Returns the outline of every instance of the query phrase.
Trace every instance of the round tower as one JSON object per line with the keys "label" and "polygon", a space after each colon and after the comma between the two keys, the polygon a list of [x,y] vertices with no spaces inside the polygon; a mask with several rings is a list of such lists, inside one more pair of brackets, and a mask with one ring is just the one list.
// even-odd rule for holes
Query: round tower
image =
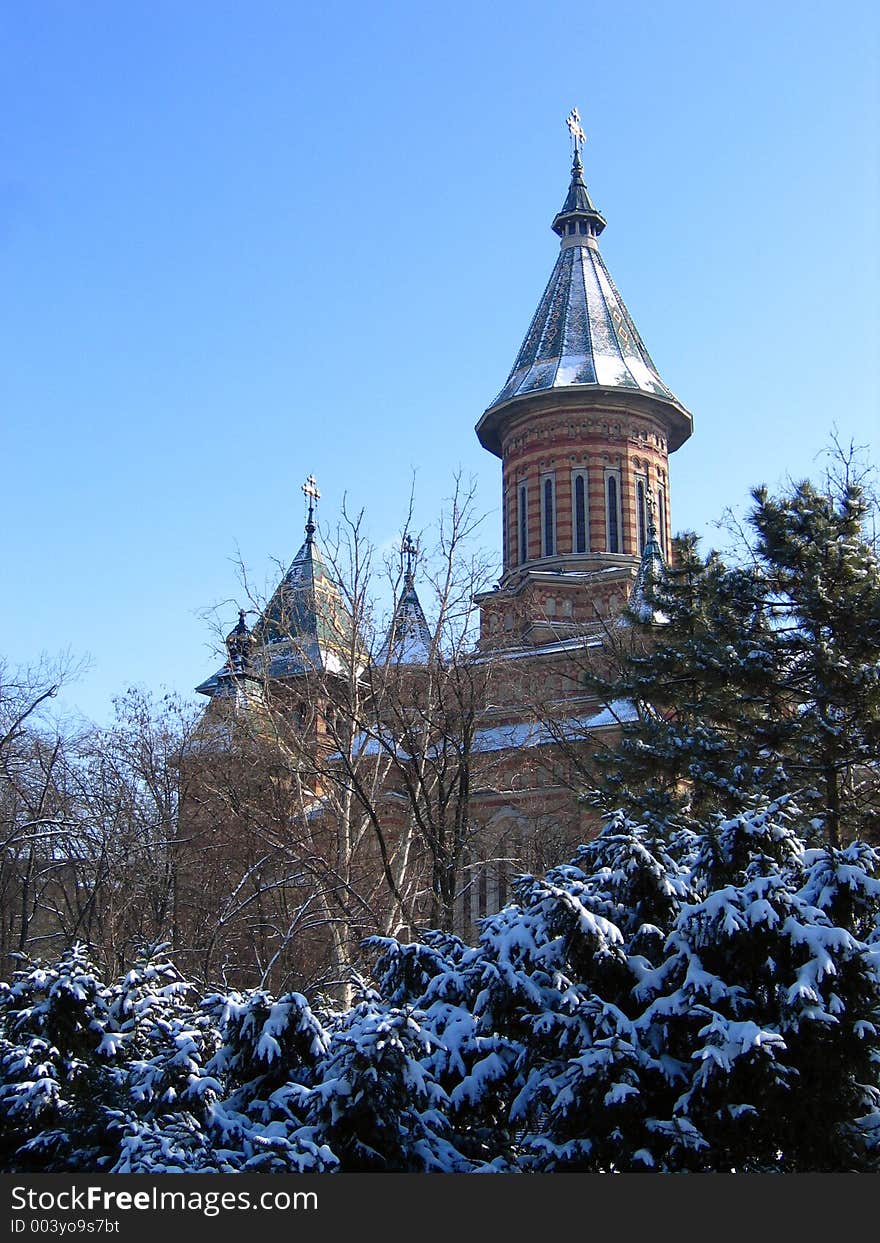
{"label": "round tower", "polygon": [[597,244],[606,222],[592,202],[584,178],[580,152],[584,135],[575,109],[568,120],[575,148],[567,197],[550,226],[560,239],[560,251],[549,281],[505,385],[481,417],[476,429],[481,445],[502,459],[503,568],[501,588],[512,588],[523,575],[572,573],[579,578],[618,567],[630,581],[649,540],[650,514],[653,505],[660,550],[667,556],[671,534],[668,458],[692,433],[691,415],[662,380],[605,265]]}

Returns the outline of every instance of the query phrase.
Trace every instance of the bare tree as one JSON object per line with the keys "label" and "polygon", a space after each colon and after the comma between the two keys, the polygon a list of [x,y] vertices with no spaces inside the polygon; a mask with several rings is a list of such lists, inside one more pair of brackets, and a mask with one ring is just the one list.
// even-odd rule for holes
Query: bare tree
{"label": "bare tree", "polygon": [[88,943],[96,960],[116,971],[146,942],[164,939],[174,930],[176,895],[176,846],[180,785],[179,755],[191,723],[184,708],[169,697],[156,706],[145,693],[132,690],[118,701],[115,721],[105,728],[51,718],[45,708],[73,667],[69,661],[3,675],[1,700],[2,742],[0,749],[0,805],[3,838],[0,859],[0,947],[8,965],[10,955],[40,956],[57,952],[77,939]]}
{"label": "bare tree", "polygon": [[[261,979],[295,978],[301,986],[326,987],[344,1000],[363,939],[372,934],[405,936],[424,923],[450,927],[479,829],[471,811],[476,754],[474,744],[490,672],[474,648],[477,593],[489,583],[489,568],[469,550],[478,524],[473,491],[456,482],[455,493],[423,561],[427,618],[406,613],[413,592],[414,546],[408,524],[403,533],[411,555],[395,576],[394,604],[384,619],[376,601],[379,574],[373,549],[363,533],[363,515],[344,508],[339,528],[319,556],[311,546],[301,556],[311,558],[305,596],[289,570],[285,618],[278,590],[268,603],[250,596],[259,619],[250,633],[242,626],[230,636],[229,661],[216,687],[193,757],[193,798],[181,831],[204,843],[219,834],[227,846],[216,854],[228,869],[225,895],[216,895],[217,928],[202,970],[218,970],[220,942],[240,964],[247,953]],[[273,909],[286,902],[284,919],[273,918],[271,943],[264,943],[258,925],[271,894]],[[320,614],[317,642],[313,617]]]}

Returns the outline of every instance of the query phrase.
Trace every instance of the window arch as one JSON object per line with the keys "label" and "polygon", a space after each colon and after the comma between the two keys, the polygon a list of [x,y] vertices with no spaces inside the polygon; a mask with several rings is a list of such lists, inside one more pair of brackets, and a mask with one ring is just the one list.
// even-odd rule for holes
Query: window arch
{"label": "window arch", "polygon": [[528,491],[527,484],[524,480],[518,487],[518,560],[521,565],[528,560]]}
{"label": "window arch", "polygon": [[508,553],[507,504],[507,493],[505,488],[502,488],[502,565],[506,569],[508,565]]}
{"label": "window arch", "polygon": [[606,539],[606,550],[611,553],[621,553],[621,521],[620,470],[606,470],[605,481]]}
{"label": "window arch", "polygon": [[647,476],[636,476],[636,507],[638,550],[640,554],[644,551],[647,541]]}
{"label": "window arch", "polygon": [[589,532],[589,497],[588,474],[587,469],[579,469],[572,472],[572,551],[576,554],[588,553],[590,549]]}
{"label": "window arch", "polygon": [[548,473],[541,476],[540,485],[541,509],[541,555],[548,558],[556,554],[556,512],[555,475]]}

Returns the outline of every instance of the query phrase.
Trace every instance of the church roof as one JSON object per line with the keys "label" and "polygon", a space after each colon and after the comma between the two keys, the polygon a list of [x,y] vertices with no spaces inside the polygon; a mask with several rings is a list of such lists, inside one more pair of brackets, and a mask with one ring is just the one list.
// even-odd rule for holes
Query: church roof
{"label": "church roof", "polygon": [[604,219],[594,206],[585,183],[579,152],[575,150],[569,187],[563,206],[551,225],[560,237],[560,250],[554,269],[503,389],[485,411],[476,429],[483,446],[500,456],[500,408],[513,401],[538,393],[562,390],[599,391],[616,390],[644,395],[662,404],[669,432],[671,451],[691,435],[691,417],[660,376],[598,250],[597,238],[606,225]]}
{"label": "church roof", "polygon": [[287,677],[321,669],[334,671],[339,664],[336,652],[350,632],[338,588],[328,571],[322,554],[314,537],[314,528],[310,521],[306,529],[306,538],[254,628],[254,634],[268,664],[267,672],[270,677]]}
{"label": "church roof", "polygon": [[[315,537],[313,510],[310,506],[305,532],[306,538],[251,632],[252,646],[248,664],[256,675],[273,679],[295,677],[311,672],[338,672],[341,668],[340,651],[350,638],[351,626],[337,586],[329,573]],[[197,692],[212,696],[220,688],[231,667],[229,663],[196,688]]]}

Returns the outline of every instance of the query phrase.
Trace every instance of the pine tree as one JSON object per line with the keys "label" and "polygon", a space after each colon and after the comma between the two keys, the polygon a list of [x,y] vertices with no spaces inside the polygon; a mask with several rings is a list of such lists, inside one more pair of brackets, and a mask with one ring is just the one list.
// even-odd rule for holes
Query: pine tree
{"label": "pine tree", "polygon": [[641,980],[636,997],[647,1005],[637,1022],[642,1050],[675,1065],[676,1098],[668,1115],[658,1114],[651,1126],[666,1141],[663,1168],[743,1172],[846,1171],[876,1169],[878,1156],[871,1137],[880,1099],[876,1083],[880,974],[873,949],[833,918],[842,909],[841,887],[853,896],[847,914],[852,924],[875,929],[880,911],[876,873],[880,859],[866,847],[853,847],[850,854],[806,850],[792,829],[800,813],[783,799],[716,825],[704,839],[693,865],[702,900],[683,906],[667,941],[665,961]]}
{"label": "pine tree", "polygon": [[245,994],[215,995],[206,999],[203,1007],[212,1014],[223,1037],[222,1044],[205,1069],[208,1076],[216,1076],[224,1088],[209,1114],[208,1127],[227,1163],[240,1172],[282,1173],[321,1172],[337,1169],[338,1161],[316,1128],[307,1121],[318,1067],[329,1046],[329,1034],[302,994],[292,992],[276,999],[262,989]]}
{"label": "pine tree", "polygon": [[772,721],[777,712],[774,697],[772,623],[764,608],[760,578],[754,566],[732,569],[714,552],[703,561],[698,554],[696,536],[688,535],[677,540],[675,559],[659,580],[648,584],[651,611],[627,615],[624,626],[608,635],[605,669],[591,667],[584,673],[585,688],[607,705],[626,703],[635,708],[635,719],[622,724],[620,742],[595,756],[586,773],[593,795],[607,812],[623,804],[666,832],[670,821],[717,811],[733,812],[756,787],[770,794],[784,788],[784,773],[774,747]]}
{"label": "pine tree", "polygon": [[836,846],[857,836],[876,837],[880,832],[880,564],[863,530],[869,506],[856,484],[823,492],[804,482],[776,500],[758,488],[749,522],[756,543],[748,563],[728,566],[715,552],[701,560],[692,535],[679,540],[675,562],[649,587],[651,610],[632,614],[605,651],[610,667],[585,673],[586,686],[605,704],[627,703],[635,707],[635,719],[622,725],[619,745],[596,755],[587,775],[593,798],[608,810],[625,803],[664,833],[715,812],[733,816],[757,794],[770,798],[794,789],[816,839]]}
{"label": "pine tree", "polygon": [[764,489],[755,490],[751,522],[758,536],[756,551],[764,566],[765,608],[773,617],[775,646],[774,676],[788,709],[779,720],[779,742],[792,783],[806,790],[823,821],[828,842],[834,846],[854,837],[880,838],[880,562],[863,533],[870,506],[860,486],[848,482],[836,496],[832,491],[821,492],[805,481],[786,496],[772,499]]}
{"label": "pine tree", "polygon": [[312,1097],[311,1119],[340,1162],[342,1172],[378,1173],[387,1172],[455,1173],[468,1172],[472,1164],[455,1148],[446,1112],[450,1101],[425,1061],[432,1045],[430,1033],[423,1028],[423,1017],[418,1010],[387,1005],[371,990],[362,989],[362,999],[338,1018],[332,1029],[330,1046],[319,1067]]}
{"label": "pine tree", "polygon": [[123,1099],[124,1089],[113,1060],[114,1045],[104,1040],[110,1021],[106,990],[83,945],[75,944],[56,965],[28,967],[16,974],[11,984],[0,986],[0,1148],[2,1168],[50,1172],[83,1168],[106,1169],[114,1151],[111,1123],[113,1112]]}

